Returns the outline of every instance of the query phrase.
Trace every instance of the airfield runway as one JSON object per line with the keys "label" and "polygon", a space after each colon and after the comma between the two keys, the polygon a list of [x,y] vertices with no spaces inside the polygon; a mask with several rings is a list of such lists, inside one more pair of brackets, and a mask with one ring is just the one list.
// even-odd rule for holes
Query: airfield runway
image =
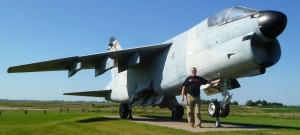
{"label": "airfield runway", "polygon": [[[189,127],[189,126],[186,119],[176,120],[170,118],[162,117],[146,117],[134,116],[133,122],[141,123],[159,126],[177,129],[194,132],[198,132],[217,131],[228,131],[247,130],[253,130],[270,129],[269,127],[257,126],[253,125],[239,124],[231,124],[225,123],[227,124],[222,124],[222,126],[221,128],[217,128],[215,127],[215,123],[210,122],[206,122],[204,121],[202,125],[203,128],[193,128]],[[119,117],[117,116],[104,116],[105,118],[114,119],[119,119]]]}

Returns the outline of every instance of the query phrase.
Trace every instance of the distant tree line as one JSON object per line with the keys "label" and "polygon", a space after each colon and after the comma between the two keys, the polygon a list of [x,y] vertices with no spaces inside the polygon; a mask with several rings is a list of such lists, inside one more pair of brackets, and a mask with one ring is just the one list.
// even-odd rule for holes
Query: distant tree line
{"label": "distant tree line", "polygon": [[251,100],[248,100],[245,105],[247,106],[251,106],[264,107],[282,107],[285,106],[281,103],[273,102],[268,102],[264,100],[260,101],[262,100],[255,101],[255,102]]}

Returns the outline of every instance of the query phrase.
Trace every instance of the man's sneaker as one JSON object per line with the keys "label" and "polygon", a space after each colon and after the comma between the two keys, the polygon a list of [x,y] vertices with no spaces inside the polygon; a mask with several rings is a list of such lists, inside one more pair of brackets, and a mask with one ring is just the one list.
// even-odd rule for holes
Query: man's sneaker
{"label": "man's sneaker", "polygon": [[194,128],[194,125],[190,125],[190,128]]}
{"label": "man's sneaker", "polygon": [[195,126],[198,128],[204,128],[200,125],[202,124]]}

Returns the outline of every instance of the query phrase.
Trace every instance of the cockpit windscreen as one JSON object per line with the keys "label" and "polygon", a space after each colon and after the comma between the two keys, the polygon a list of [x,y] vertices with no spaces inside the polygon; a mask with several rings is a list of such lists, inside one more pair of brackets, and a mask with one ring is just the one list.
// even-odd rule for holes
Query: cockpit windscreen
{"label": "cockpit windscreen", "polygon": [[256,10],[243,7],[239,7],[241,6],[237,7],[234,7],[223,10],[208,18],[208,25],[209,27],[225,23],[240,19],[241,18],[254,14],[255,14],[259,11]]}

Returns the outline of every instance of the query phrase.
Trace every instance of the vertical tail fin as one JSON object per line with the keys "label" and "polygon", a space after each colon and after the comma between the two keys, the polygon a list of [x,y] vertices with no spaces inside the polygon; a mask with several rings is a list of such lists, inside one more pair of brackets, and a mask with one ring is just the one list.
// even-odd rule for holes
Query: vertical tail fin
{"label": "vertical tail fin", "polygon": [[118,42],[114,37],[111,37],[109,41],[108,50],[110,52],[118,50],[122,50],[121,46]]}
{"label": "vertical tail fin", "polygon": [[[108,50],[108,52],[116,51],[118,50],[122,50],[122,48],[120,44],[118,42],[114,37],[111,37],[109,41]],[[118,67],[115,67],[111,69],[111,76],[113,80],[118,74]]]}

